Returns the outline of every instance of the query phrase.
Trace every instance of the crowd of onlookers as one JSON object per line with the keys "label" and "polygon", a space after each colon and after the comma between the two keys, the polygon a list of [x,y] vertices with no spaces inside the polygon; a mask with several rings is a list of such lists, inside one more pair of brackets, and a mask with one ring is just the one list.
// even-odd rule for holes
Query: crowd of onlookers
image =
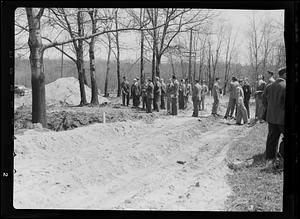
{"label": "crowd of onlookers", "polygon": [[[268,122],[268,134],[266,146],[266,157],[268,165],[273,165],[278,153],[277,152],[280,135],[284,133],[285,94],[286,78],[286,68],[283,68],[278,71],[278,78],[275,80],[273,72],[268,71],[269,78],[266,82],[262,75],[259,75],[256,83],[255,90],[251,92],[251,88],[247,78],[239,79],[232,77],[228,90],[229,94],[229,99],[227,109],[223,119],[229,120],[234,119],[237,125],[247,124],[250,123],[250,110],[249,105],[251,93],[255,100],[255,108],[254,123],[259,122]],[[168,114],[174,115],[178,115],[178,109],[186,110],[190,97],[193,103],[193,117],[198,117],[200,111],[205,109],[205,98],[209,92],[209,88],[204,80],[195,80],[193,86],[188,79],[182,79],[179,81],[174,74],[165,84],[163,78],[155,77],[153,81],[150,77],[140,82],[138,78],[133,79],[131,86],[124,76],[121,86],[123,106],[128,105],[131,98],[133,107],[137,107],[141,106],[148,113],[152,113],[152,111],[167,110]],[[211,90],[213,102],[211,113],[214,117],[222,117],[219,113],[219,100],[222,94],[220,84],[220,78],[216,78]],[[279,149],[279,155],[283,156],[283,140]]]}

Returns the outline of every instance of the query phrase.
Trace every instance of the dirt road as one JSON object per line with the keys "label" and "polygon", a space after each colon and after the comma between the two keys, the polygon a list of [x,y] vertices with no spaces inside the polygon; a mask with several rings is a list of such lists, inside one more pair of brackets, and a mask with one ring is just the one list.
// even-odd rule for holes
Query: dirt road
{"label": "dirt road", "polygon": [[224,203],[231,190],[226,181],[225,176],[229,171],[224,160],[228,145],[239,135],[244,134],[248,131],[247,127],[224,124],[221,120],[210,117],[198,119],[191,117],[191,111],[180,112],[178,116],[167,116],[150,123],[140,121],[134,122],[123,122],[100,124],[95,124],[68,131],[56,132],[43,132],[36,130],[30,130],[21,135],[16,135],[15,146],[15,166],[16,172],[14,182],[14,208],[77,209],[109,209],[198,210],[213,211],[224,210]]}

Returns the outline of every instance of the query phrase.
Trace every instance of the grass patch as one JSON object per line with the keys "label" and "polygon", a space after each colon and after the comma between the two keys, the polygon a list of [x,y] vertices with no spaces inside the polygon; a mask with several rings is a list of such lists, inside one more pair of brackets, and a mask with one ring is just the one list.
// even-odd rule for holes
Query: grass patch
{"label": "grass patch", "polygon": [[[257,124],[249,131],[248,135],[240,138],[231,145],[227,153],[228,167],[232,170],[232,174],[228,175],[227,178],[229,184],[232,188],[233,192],[228,198],[226,202],[226,208],[230,211],[282,211],[283,193],[283,169],[275,171],[261,171],[264,167],[265,163],[264,153],[267,134],[267,124]],[[246,161],[251,161],[250,163]]]}

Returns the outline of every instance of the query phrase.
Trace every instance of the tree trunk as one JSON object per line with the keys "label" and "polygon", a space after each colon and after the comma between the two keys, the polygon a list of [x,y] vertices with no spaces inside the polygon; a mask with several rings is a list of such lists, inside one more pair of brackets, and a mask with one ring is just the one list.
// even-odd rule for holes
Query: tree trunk
{"label": "tree trunk", "polygon": [[156,68],[156,54],[155,39],[153,39],[153,44],[152,59],[152,81],[154,81]]}
{"label": "tree trunk", "polygon": [[105,92],[104,96],[107,97],[109,96],[108,91],[108,81],[110,69],[110,64],[111,48],[111,41],[110,34],[107,34],[108,38],[108,50],[107,65],[106,75],[105,82]]}
{"label": "tree trunk", "polygon": [[156,61],[156,76],[159,77],[160,77],[160,70],[161,56],[157,56]]}
{"label": "tree trunk", "polygon": [[192,81],[192,74],[191,76],[192,66],[191,60],[192,52],[192,28],[190,31],[190,42],[189,57],[189,64],[188,73],[188,77],[189,81]]}
{"label": "tree trunk", "polygon": [[[79,106],[82,106],[87,105],[86,95],[85,90],[84,78],[83,71],[82,59],[78,57],[77,58],[77,63],[76,63],[78,74],[79,84],[81,99]],[[81,56],[80,53],[79,56]]]}
{"label": "tree trunk", "polygon": [[45,78],[43,66],[43,49],[40,25],[40,20],[43,13],[44,9],[40,9],[37,15],[33,8],[26,8],[26,12],[28,21],[29,31],[29,36],[28,43],[30,50],[30,55],[29,59],[30,59],[31,74],[32,96],[32,123],[41,123],[44,128],[47,124],[46,121],[46,111],[45,88]]}
{"label": "tree trunk", "polygon": [[91,86],[91,105],[95,106],[98,105],[99,105],[98,96],[98,88],[96,80],[95,67],[95,58],[94,51],[95,39],[93,38],[91,38],[91,41],[89,45],[89,52],[90,64],[90,68]]}
{"label": "tree trunk", "polygon": [[[117,97],[120,97],[121,93],[121,87],[120,70],[120,51],[119,40],[119,36],[118,31],[117,31],[115,37],[116,35],[116,42],[117,56],[116,60],[117,64],[117,88],[118,86],[117,91]],[[116,10],[115,13],[115,25],[116,29],[118,29],[118,10]]]}
{"label": "tree trunk", "polygon": [[[78,48],[74,47],[76,48],[77,61],[77,65],[80,88],[81,98],[80,106],[87,105],[87,103],[85,91],[85,83],[87,86],[87,81],[84,68],[83,51],[83,40],[78,40]],[[79,8],[77,15],[77,19],[78,31],[79,36],[83,36],[84,35],[83,30],[83,19],[82,12]]]}
{"label": "tree trunk", "polygon": [[35,48],[36,49],[31,49],[32,53],[30,55],[30,61],[32,77],[31,76],[32,96],[32,123],[41,123],[43,127],[46,127],[47,123],[46,122],[46,110],[45,89],[45,77],[43,69],[43,55],[40,50]]}
{"label": "tree trunk", "polygon": [[141,55],[140,60],[140,79],[141,81],[145,81],[144,72],[143,74],[144,70],[144,33],[145,32],[141,31],[141,53],[140,57]]}

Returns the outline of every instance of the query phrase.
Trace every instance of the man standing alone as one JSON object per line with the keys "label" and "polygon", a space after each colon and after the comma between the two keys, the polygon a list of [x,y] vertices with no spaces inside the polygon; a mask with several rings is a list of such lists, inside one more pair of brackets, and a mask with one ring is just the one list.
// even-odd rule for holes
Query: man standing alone
{"label": "man standing alone", "polygon": [[[263,95],[263,103],[266,109],[266,120],[268,123],[268,133],[266,145],[266,150],[265,152],[267,164],[267,168],[273,166],[275,161],[278,143],[281,134],[285,135],[284,134],[284,130],[285,108],[285,101],[286,79],[286,68],[281,68],[278,73],[280,77],[274,82],[268,86],[266,88]],[[283,147],[278,150],[282,151]]]}
{"label": "man standing alone", "polygon": [[129,103],[129,99],[130,95],[129,92],[130,86],[128,81],[127,81],[125,76],[123,76],[123,83],[122,81],[121,85],[122,101],[124,107],[125,105],[125,97],[126,99],[126,104],[128,107]]}
{"label": "man standing alone", "polygon": [[201,85],[200,85],[198,80],[195,80],[196,83],[195,84],[193,88],[192,94],[193,108],[194,109],[193,114],[192,116],[194,117],[198,117],[199,110],[198,106],[199,108],[199,103],[201,96]]}
{"label": "man standing alone", "polygon": [[215,79],[216,81],[213,87],[212,91],[212,95],[214,99],[213,105],[212,108],[212,115],[215,116],[219,116],[218,111],[219,101],[219,97],[220,93],[219,92],[219,88],[220,78],[216,77],[218,78]]}

